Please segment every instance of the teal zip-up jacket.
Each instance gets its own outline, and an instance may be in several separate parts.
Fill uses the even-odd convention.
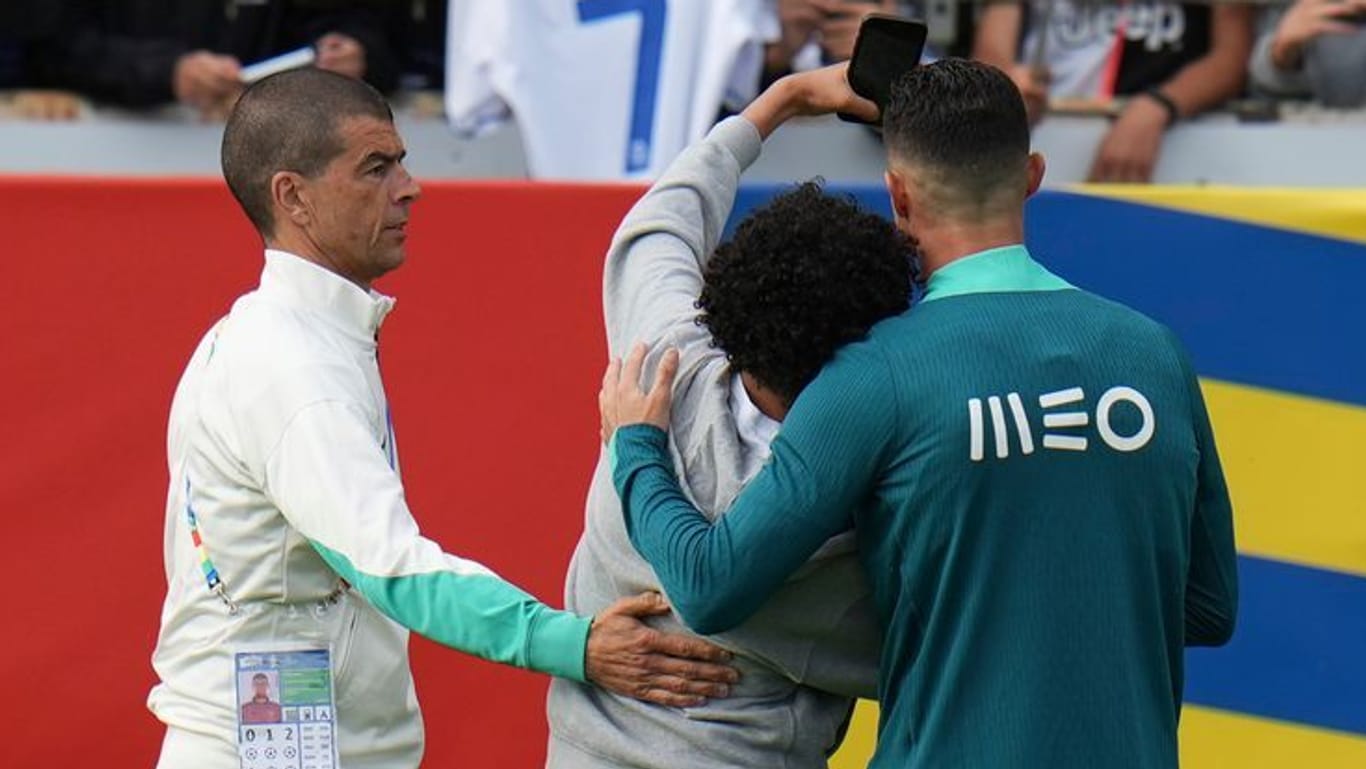
[[[965,257],[935,272],[922,302],[840,353],[798,398],[774,442],[771,460],[714,524],[696,513],[677,490],[662,431],[643,425],[624,427],[613,436],[614,475],[633,542],[654,567],[679,613],[699,633],[721,631],[748,616],[821,542],[853,521],[885,633],[879,685],[882,713],[874,767],[1159,768],[1176,766],[1184,645],[1223,643],[1231,633],[1237,600],[1231,508],[1198,381],[1179,343],[1168,330],[1134,311],[1071,287],[1014,246]]]

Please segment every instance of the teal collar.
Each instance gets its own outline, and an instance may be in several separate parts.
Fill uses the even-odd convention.
[[[930,276],[922,302],[933,301],[955,296],[982,293],[1048,291],[1075,288],[1064,280],[1050,272],[1032,258],[1025,246],[1017,244],[983,251],[957,259],[938,269]]]

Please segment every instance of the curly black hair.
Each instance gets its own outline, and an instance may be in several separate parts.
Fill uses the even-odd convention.
[[[747,373],[790,405],[839,347],[862,338],[876,322],[904,311],[909,307],[915,268],[912,245],[888,220],[864,210],[851,199],[825,195],[818,180],[804,183],[778,196],[749,215],[737,228],[731,240],[720,245],[704,271],[704,286],[696,305],[702,311],[697,320],[711,331],[714,345],[725,351],[734,369]]]

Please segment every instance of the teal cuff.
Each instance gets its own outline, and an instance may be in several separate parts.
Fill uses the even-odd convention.
[[[614,485],[624,506],[629,500],[629,486],[631,478],[638,470],[652,464],[660,464],[672,473],[672,466],[668,453],[668,437],[665,431],[652,425],[642,423],[619,427],[613,434],[609,442],[609,463]]]
[[[578,616],[573,613],[546,608],[533,623],[527,643],[526,657],[530,669],[542,671],[550,675],[588,684],[586,673],[587,643],[593,619]]]
[[[551,609],[517,587],[489,572],[463,573],[443,571],[397,576],[377,576],[359,571],[347,556],[313,540],[309,542],[325,561],[377,609],[396,622],[439,643],[482,658],[585,683],[585,653],[591,620],[567,612]]]

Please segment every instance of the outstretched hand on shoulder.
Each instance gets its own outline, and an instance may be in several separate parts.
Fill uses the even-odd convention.
[[[602,440],[606,443],[618,427],[636,424],[650,424],[668,431],[671,412],[672,386],[677,371],[679,359],[678,350],[671,348],[664,353],[648,392],[642,388],[641,378],[645,356],[649,349],[644,343],[637,343],[624,362],[618,358],[610,360],[599,395]]]

